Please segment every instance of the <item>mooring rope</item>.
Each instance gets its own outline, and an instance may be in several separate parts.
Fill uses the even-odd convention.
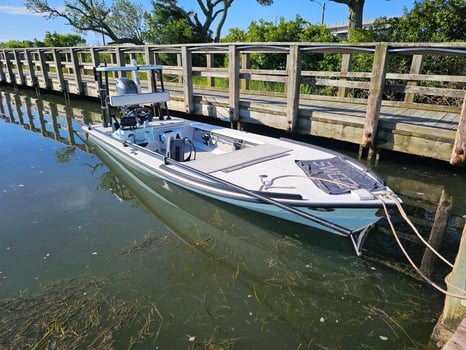
[[[446,284],[463,293],[463,295],[455,294],[448,291],[443,288],[437,284],[424,274],[419,267],[415,264],[402,244],[399,238],[390,216],[390,214],[383,198],[378,194],[377,197],[381,203],[384,210],[385,214],[393,235],[397,243],[405,257],[417,273],[429,284],[443,294],[452,297],[460,299],[466,300],[466,290],[453,285],[445,280]],[[419,233],[410,220],[399,202],[395,201],[400,214],[413,229],[420,235]],[[444,257],[439,254],[431,245],[426,242],[426,246],[431,250],[444,261],[447,261]],[[396,199],[389,193],[384,193],[384,195],[392,200]],[[453,268],[453,263],[452,265],[449,261],[448,265]],[[424,243],[425,241],[423,238],[422,240]]]
[[[463,295],[451,293],[437,284],[424,274],[411,258],[401,242],[391,219],[390,214],[386,205],[385,198],[387,198],[395,204],[398,211],[401,216],[413,231],[423,244],[448,266],[453,269],[454,265],[444,257],[429,243],[424,239],[418,230],[409,218],[398,199],[389,192],[383,192],[382,194],[370,193],[381,202],[383,209],[393,235],[397,243],[405,257],[416,272],[430,285],[442,293],[451,297],[466,300],[466,290],[456,286],[451,283],[445,277],[445,282],[447,286],[452,288],[463,294]],[[298,175],[283,175],[267,180],[261,177],[261,185],[259,190],[266,190],[273,188],[292,188],[294,187],[274,186],[274,183],[277,179],[290,177],[312,179],[329,182],[352,189],[356,188],[351,185],[337,181],[328,179]]]

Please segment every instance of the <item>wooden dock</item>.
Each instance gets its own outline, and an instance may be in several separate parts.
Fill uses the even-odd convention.
[[[462,350],[466,349],[466,319],[463,319],[463,320],[458,327],[456,331],[453,335],[442,348],[444,350]]]
[[[99,108],[93,110],[67,105],[61,96],[49,96],[43,99],[32,92],[17,93],[12,89],[4,89],[0,94],[0,118],[7,122],[40,134],[64,144],[80,148],[88,153],[87,145],[77,138],[73,124],[77,120],[88,122],[92,120],[96,121],[100,120],[100,113]],[[421,226],[426,230],[432,230],[428,242],[433,244],[431,239],[435,232],[440,230],[443,234],[446,229],[445,225],[449,221],[455,223],[458,232],[463,228],[461,245],[452,274],[448,278],[449,291],[453,294],[458,294],[458,289],[452,286],[458,286],[462,288],[465,284],[466,269],[466,229],[463,208],[458,208],[454,211],[447,205],[442,204],[448,200],[442,185],[416,180],[408,180],[401,177],[388,178],[388,182],[393,184],[393,188],[403,199],[406,206],[413,206],[419,209],[411,211],[410,219],[417,227]],[[465,330],[466,302],[447,295],[444,310],[432,336],[432,343],[446,350],[459,349],[465,349]],[[412,234],[398,232],[401,239],[419,245],[419,240],[413,238]],[[420,267],[426,275],[430,275],[431,270],[436,266],[426,264],[424,257]],[[424,255],[425,258],[430,251],[426,249]],[[435,214],[434,223],[430,218]],[[411,216],[418,211],[419,216]],[[419,248],[425,249],[422,244]]]
[[[92,68],[104,62],[109,65],[125,65],[136,59],[139,64],[163,64],[167,91],[171,93],[170,109],[174,111],[230,120],[234,126],[246,123],[260,124],[296,133],[336,139],[360,145],[362,154],[369,149],[369,154],[376,155],[379,150],[391,150],[458,164],[465,164],[466,142],[466,75],[426,74],[429,68],[424,65],[431,58],[455,57],[466,62],[466,43],[419,43],[415,44],[373,43],[356,44],[310,43],[231,43],[227,44],[200,44],[153,46],[125,46],[5,49],[0,50],[0,83],[59,91],[67,95],[74,94],[98,97],[98,93]],[[306,71],[304,61],[333,54],[341,64],[335,71]],[[255,55],[278,58],[284,64],[273,70],[251,68],[251,58]],[[351,71],[357,58],[368,56],[372,63],[372,70],[368,72]],[[389,61],[403,56],[407,63],[406,72],[390,71]],[[151,83],[142,75],[142,84],[151,91]],[[109,83],[114,84],[115,75]]]

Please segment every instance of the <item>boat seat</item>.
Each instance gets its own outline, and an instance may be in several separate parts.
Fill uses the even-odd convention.
[[[291,149],[269,144],[262,144],[257,146],[245,147],[228,153],[216,155],[211,157],[198,160],[194,160],[187,163],[186,164],[193,168],[206,173],[213,173],[218,171],[229,172],[237,170],[256,164],[273,159],[275,159],[286,155]]]

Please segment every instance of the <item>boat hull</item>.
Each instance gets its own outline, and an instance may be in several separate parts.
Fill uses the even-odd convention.
[[[149,167],[135,156],[128,156],[127,148],[111,139],[105,140],[107,136],[97,133],[92,134],[87,131],[90,136],[89,140],[96,146],[101,147],[108,153],[118,160],[126,163],[134,168],[134,174],[136,170],[146,172],[146,179],[150,179],[151,176],[156,176],[183,188],[220,201],[233,205],[281,219],[294,222],[344,236],[348,235],[318,223],[311,221],[306,218],[272,204],[262,203],[254,198],[232,192],[231,190],[217,186],[214,191],[211,183],[202,184],[196,183],[196,179],[191,179],[178,172],[171,172],[161,160],[159,165],[153,165]],[[305,213],[346,228],[355,233],[361,233],[380,219],[376,215],[378,207],[341,207],[333,206],[313,207],[302,205],[293,205],[289,200],[288,206]]]

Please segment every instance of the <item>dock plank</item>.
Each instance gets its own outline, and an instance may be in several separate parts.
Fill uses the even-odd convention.
[[[455,332],[448,342],[442,347],[442,350],[462,350],[466,349],[466,319],[463,319],[463,320],[460,324]]]

